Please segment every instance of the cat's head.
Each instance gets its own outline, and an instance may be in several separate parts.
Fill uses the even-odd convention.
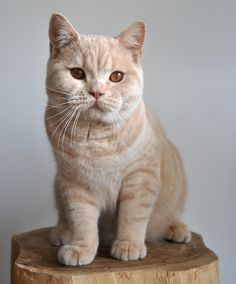
[[[140,101],[142,95],[143,85],[143,81],[142,68],[140,64],[141,50],[144,39],[145,28],[143,22],[137,22],[133,24],[116,38],[102,36],[88,35],[82,35],[76,32],[72,26],[62,15],[54,14],[51,19],[49,28],[50,48],[50,57],[48,62],[47,83],[47,92],[52,104],[61,104],[65,102],[65,107],[71,106],[71,109],[83,114],[87,119],[101,121],[107,123],[113,123],[128,116],[134,109]]]

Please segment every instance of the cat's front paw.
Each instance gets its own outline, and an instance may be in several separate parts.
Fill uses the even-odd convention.
[[[111,254],[113,257],[124,261],[141,259],[145,257],[147,253],[146,245],[144,243],[140,242],[129,241],[115,240],[113,243],[111,250]]]
[[[82,247],[80,246],[65,245],[61,247],[58,253],[58,258],[59,262],[65,265],[70,266],[77,266],[86,265],[90,263],[94,260],[96,253],[92,248],[85,246]]]

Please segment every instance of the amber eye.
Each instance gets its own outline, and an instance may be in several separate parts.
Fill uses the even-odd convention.
[[[111,73],[110,78],[109,76],[110,81],[115,82],[116,82],[116,83],[121,81],[123,79],[124,75],[124,73],[120,71],[115,71]]]
[[[82,80],[86,78],[86,75],[84,71],[82,70],[84,69],[78,68],[73,68],[69,71],[71,71],[71,75],[76,79],[78,80]]]

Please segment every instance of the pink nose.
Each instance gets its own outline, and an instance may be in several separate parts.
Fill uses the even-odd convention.
[[[91,95],[96,99],[97,99],[103,95],[104,94],[98,91],[90,91],[89,94]]]

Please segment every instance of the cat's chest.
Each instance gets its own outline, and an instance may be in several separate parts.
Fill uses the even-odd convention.
[[[92,142],[79,143],[76,150],[76,155],[74,161],[75,165],[79,172],[83,174],[91,174],[98,179],[100,177],[104,175],[108,176],[113,176],[115,170],[116,175],[121,173],[123,167],[120,158],[121,158],[115,150],[107,143],[100,144],[100,143],[94,141]]]
[[[80,170],[85,170],[90,171],[90,170],[99,175],[103,172],[107,174],[113,173],[114,171],[121,172],[127,165],[131,161],[134,156],[133,145],[128,145],[124,142],[118,141],[113,141],[108,139],[94,140],[81,139],[71,150],[71,162],[76,164]],[[129,157],[129,160],[126,158]]]
[[[70,178],[72,178],[76,181],[83,181],[83,183],[97,187],[113,187],[120,186],[123,178],[138,167],[141,159],[144,155],[143,152],[147,135],[141,135],[139,131],[135,134],[126,132],[126,135],[120,136],[116,139],[114,139],[114,134],[103,136],[93,135],[92,131],[89,133],[83,133],[78,136],[76,142],[72,144],[69,140],[64,142],[64,158],[63,156],[63,152],[59,150],[56,151],[57,163],[61,171]]]
[[[122,167],[117,166],[115,158],[101,158],[103,157],[96,158],[84,157],[76,159],[75,164],[75,168],[76,176],[85,183],[94,187],[92,188],[115,188],[119,189],[121,185],[122,179]]]
[[[125,164],[122,159],[115,147],[108,143],[96,141],[91,141],[81,140],[75,145],[66,147],[66,152],[62,153],[62,151],[56,151],[56,158],[59,169],[67,176],[74,179],[74,181],[79,181],[94,187],[109,187],[112,185],[118,187],[120,186],[122,178],[122,174]]]

